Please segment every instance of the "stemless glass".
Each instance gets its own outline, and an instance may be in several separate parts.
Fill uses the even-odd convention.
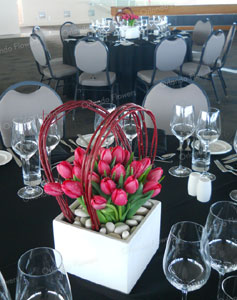
[[[104,103],[100,104],[100,106],[107,110],[110,113],[116,109],[116,105],[112,103]],[[102,116],[96,113],[95,115],[94,126],[94,130],[98,129],[97,128],[104,119]],[[105,147],[108,148],[110,144],[112,144],[114,140],[114,137],[112,133],[110,134],[109,134],[105,141]]]
[[[20,258],[18,262],[18,268],[16,290],[16,300],[36,300],[40,299],[59,300],[72,300],[72,297],[70,285],[67,274],[64,268],[62,259],[61,254],[57,251],[53,249],[45,247],[38,248],[32,249],[24,253]]]
[[[236,300],[237,298],[237,276],[230,276],[226,278],[225,278],[222,283],[222,290],[224,297],[224,299],[222,300]]]
[[[231,194],[229,195],[232,200],[237,201],[237,189],[233,190],[229,193]],[[237,130],[234,138],[233,145],[233,146],[236,153],[237,153]]]
[[[39,186],[35,185],[31,185],[32,181],[30,177],[30,158],[37,152],[38,148],[38,136],[36,124],[34,118],[19,118],[13,120],[12,133],[12,139],[11,144],[14,151],[21,157],[22,163],[22,170],[25,187],[21,188],[18,192],[18,196],[24,199],[32,199],[40,196],[44,192]]]
[[[218,286],[217,299],[221,299],[221,285],[223,278],[226,273],[231,272],[237,270],[237,204],[232,202],[225,201],[221,201],[213,204],[210,208],[205,227],[205,229],[208,241],[207,247],[209,248],[211,265],[219,274],[219,282]]]
[[[209,147],[211,143],[213,143],[217,141],[220,135],[221,131],[220,112],[218,109],[214,108],[211,107],[208,111],[201,111],[198,118],[196,129],[196,134],[201,143],[204,145],[204,151],[207,152],[209,151]],[[206,171],[204,171],[201,175],[207,177],[212,180],[212,181],[216,179],[216,176]]]
[[[11,297],[6,285],[5,281],[0,271],[0,300],[11,300]]]
[[[173,286],[182,291],[182,298],[183,300],[187,299],[187,293],[201,288],[207,281],[209,277],[211,269],[207,250],[205,246],[207,241],[204,231],[203,226],[193,222],[183,221],[185,222],[179,222],[172,226],[169,234],[163,259],[163,268],[166,278]]]
[[[180,143],[180,159],[179,166],[176,166],[169,169],[169,173],[174,176],[179,177],[187,177],[192,172],[189,168],[182,166],[182,152],[183,144],[184,140],[185,140],[192,135],[195,129],[194,116],[194,109],[192,105],[190,106],[183,106],[177,105],[174,107],[172,119],[170,123],[172,133],[179,139]]]

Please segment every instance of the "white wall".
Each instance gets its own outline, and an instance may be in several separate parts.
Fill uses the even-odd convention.
[[[0,8],[0,35],[19,34],[20,32],[19,26],[18,23],[18,13],[17,0],[1,0],[0,3],[1,7]]]

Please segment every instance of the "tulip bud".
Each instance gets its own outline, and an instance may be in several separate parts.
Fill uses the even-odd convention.
[[[151,197],[154,197],[160,193],[162,185],[157,182],[151,181],[149,181],[145,183],[143,189],[143,194],[147,193],[148,192],[153,190],[154,192]]]
[[[100,177],[97,173],[93,171],[92,173],[92,177],[91,180],[97,183],[100,183]],[[90,179],[90,174],[89,177]]]
[[[74,165],[81,166],[85,155],[85,150],[80,147],[79,147],[75,150],[74,154],[75,156]]]
[[[115,172],[115,179],[113,180],[118,181],[122,173],[123,176],[125,176],[126,172],[125,168],[121,163],[117,163],[112,169],[111,173],[111,177],[112,175],[113,177]]]
[[[109,164],[105,162],[102,160],[100,160],[98,164],[98,171],[101,176],[105,176],[104,175],[106,171],[106,175],[107,177],[110,173],[110,168]]]
[[[75,198],[79,198],[82,195],[83,191],[81,182],[70,180],[65,180],[61,186],[64,193],[69,197],[73,199]]]
[[[117,146],[113,148],[112,153],[112,157],[113,159],[116,158],[116,163],[121,163],[121,164],[123,163],[125,158],[125,154],[123,148],[121,146]]]
[[[158,182],[162,176],[163,174],[163,169],[159,167],[156,168],[150,171],[147,177],[147,180],[150,181]]]
[[[61,184],[56,182],[49,182],[51,183],[46,183],[44,186],[44,190],[46,194],[48,194],[52,196],[61,196],[63,193],[61,186]]]
[[[127,196],[126,192],[122,189],[115,189],[113,192],[111,197],[112,201],[115,205],[122,206],[126,205],[128,200],[127,197]]]
[[[59,163],[56,167],[58,172],[63,178],[68,179],[72,178],[73,176],[72,170],[73,168],[71,164],[70,163],[66,161],[63,161]]]
[[[130,165],[130,169],[133,169],[133,176],[136,178],[140,177],[140,174],[141,176],[143,170],[143,166],[141,162],[139,161],[133,161]]]
[[[81,179],[81,167],[77,166],[74,166],[72,170],[73,175],[74,175],[79,179]]]
[[[103,192],[107,195],[111,195],[114,190],[115,190],[116,186],[115,182],[111,179],[107,177],[105,178],[103,178],[100,183],[100,187],[102,191]]]
[[[107,201],[104,197],[97,195],[95,195],[91,200],[91,204],[94,209],[99,210],[104,209],[106,206]]]
[[[110,150],[110,149],[105,148],[101,148],[100,155],[100,159],[104,161],[109,164],[112,162],[112,154]]]
[[[123,164],[126,165],[130,158],[131,154],[128,150],[124,150],[124,154],[125,156]]]
[[[132,194],[136,192],[139,186],[138,180],[133,177],[135,176],[129,176],[124,183],[124,188],[127,193]]]

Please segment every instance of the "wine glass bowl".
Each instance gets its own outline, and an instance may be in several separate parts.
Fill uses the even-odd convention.
[[[207,281],[210,275],[211,269],[208,258],[208,254],[206,251],[205,244],[207,242],[202,225],[192,222],[185,221],[174,224],[171,229],[169,234],[163,259],[163,267],[164,273],[168,281],[176,288],[182,291],[183,299],[186,299],[188,292],[196,290],[202,287]]]
[[[233,201],[237,201],[237,189],[233,190],[232,190],[229,195],[230,197]],[[237,131],[236,131],[233,142],[233,146],[236,153],[237,153]]]
[[[210,259],[212,268],[216,270],[219,274],[219,281],[218,288],[217,299],[220,299],[221,288],[221,284],[223,277],[226,273],[231,272],[237,270],[237,208],[237,204],[232,202],[224,201],[213,203],[210,209],[206,222],[205,229],[208,241],[207,247],[210,254]]]
[[[182,154],[183,142],[192,135],[195,129],[194,120],[194,109],[192,105],[190,106],[184,106],[176,105],[173,110],[173,114],[172,119],[170,123],[172,133],[179,139],[180,145],[180,161],[179,166],[176,166],[169,169],[169,173],[174,176],[179,177],[187,177],[192,172],[189,168],[182,166]]]
[[[136,124],[134,118],[131,114],[129,114],[123,118],[121,122],[121,126],[129,142],[129,144],[132,151],[132,144],[134,139],[136,138],[137,134],[137,129]]]

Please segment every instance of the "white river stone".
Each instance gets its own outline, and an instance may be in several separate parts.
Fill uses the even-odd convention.
[[[91,219],[87,219],[85,223],[85,227],[89,229],[93,226],[92,225]]]
[[[86,212],[79,208],[74,211],[74,212],[76,216],[81,217],[89,217],[89,216]]]
[[[138,221],[133,219],[128,219],[127,221],[126,219],[126,224],[130,226],[134,226],[138,225]]]
[[[104,227],[100,228],[100,231],[99,232],[103,234],[106,234],[107,232],[106,228]]]
[[[131,234],[134,232],[137,227],[138,226],[135,226],[131,228]]]
[[[153,203],[148,200],[144,205],[143,203],[143,207],[150,209],[153,205]]]
[[[73,224],[81,227],[82,225],[80,221],[79,220],[75,220]]]
[[[122,224],[124,225],[117,226],[114,231],[114,233],[121,234],[122,234],[123,231],[130,230],[130,227],[126,224]]]
[[[114,223],[110,222],[107,222],[106,225],[105,225],[108,232],[109,233],[110,233],[114,232],[115,228],[115,227]]]
[[[145,216],[148,212],[148,209],[144,207],[140,207],[137,211],[136,214],[139,215]]]
[[[114,237],[120,239],[121,239],[121,236],[120,235],[113,232],[114,233],[109,233],[108,236]]]
[[[139,215],[135,215],[131,218],[134,220],[138,220],[136,221],[141,222],[144,217],[145,216]]]
[[[129,231],[126,230],[122,232],[122,239],[127,239],[128,238],[130,234]]]
[[[86,222],[89,218],[87,217],[82,217],[81,216],[80,221],[84,226]]]

